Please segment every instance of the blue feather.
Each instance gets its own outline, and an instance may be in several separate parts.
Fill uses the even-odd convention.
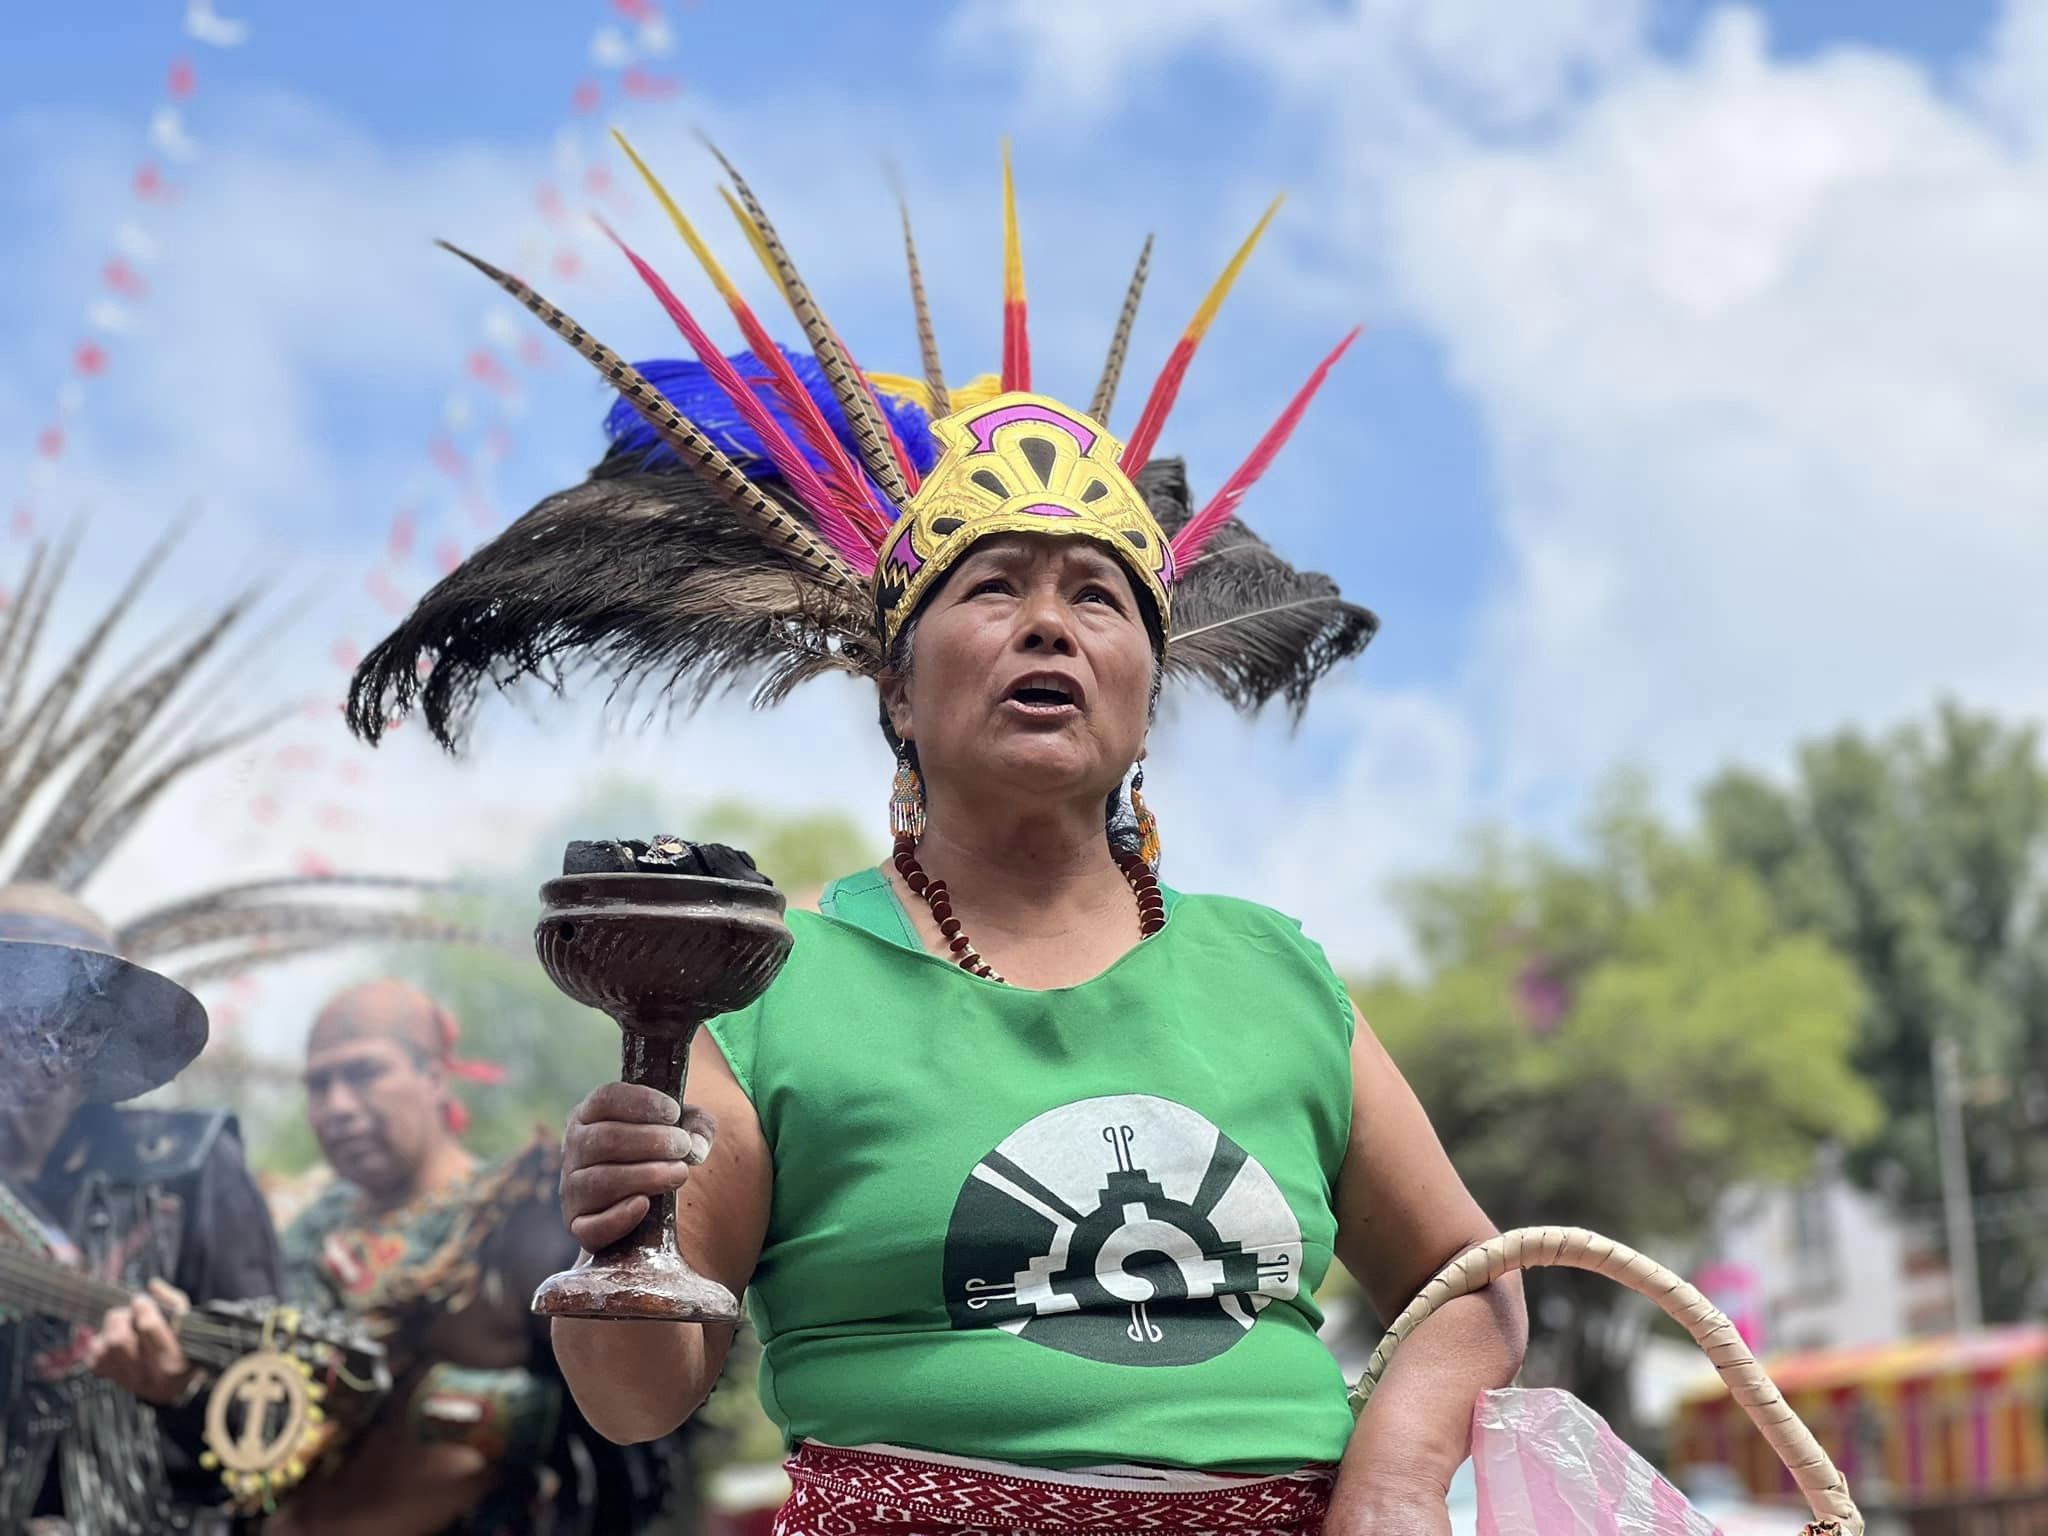
[[[634,365],[673,405],[754,480],[780,479],[761,441],[699,361],[656,358]],[[643,452],[649,468],[675,464],[675,456],[628,401],[619,398],[607,413],[604,430],[613,448]],[[928,415],[918,404],[877,392],[880,403],[921,474],[929,471],[937,457]],[[833,431],[859,464],[857,449],[844,414],[814,356],[780,348]],[[811,462],[822,470],[824,465],[810,450],[765,382],[766,372],[749,350],[731,354],[730,361],[749,382],[760,381],[757,393]],[[877,494],[877,504],[886,507],[888,502]]]

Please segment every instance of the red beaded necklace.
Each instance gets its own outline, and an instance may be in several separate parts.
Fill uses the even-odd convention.
[[[928,877],[916,857],[916,841],[908,835],[899,835],[895,842],[893,864],[911,890],[927,903],[957,965],[975,975],[1000,983],[1004,981],[979,954],[954,915],[945,882]],[[1151,937],[1166,925],[1163,898],[1155,875],[1136,852],[1117,852],[1116,861],[1138,900],[1142,939]]]

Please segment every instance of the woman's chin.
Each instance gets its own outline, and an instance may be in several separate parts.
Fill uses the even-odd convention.
[[[996,732],[970,771],[985,782],[1003,783],[1020,795],[1032,798],[1062,798],[1087,792],[1100,783],[1105,794],[1116,770],[1106,769],[1093,742],[1072,732]]]

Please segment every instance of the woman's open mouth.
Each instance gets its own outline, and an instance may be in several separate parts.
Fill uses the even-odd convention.
[[[1082,701],[1081,689],[1070,680],[1053,674],[1034,674],[1021,679],[1010,689],[1004,700],[1005,707],[1032,718],[1053,719],[1079,713]]]

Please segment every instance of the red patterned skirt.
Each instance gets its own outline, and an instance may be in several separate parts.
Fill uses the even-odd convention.
[[[806,1442],[784,1463],[794,1490],[774,1524],[774,1536],[962,1536],[966,1533],[1120,1532],[1179,1532],[1205,1536],[1320,1536],[1335,1474],[1334,1466],[1318,1465],[1285,1475],[1234,1477],[1135,1467],[1067,1473],[880,1447],[842,1449]]]

